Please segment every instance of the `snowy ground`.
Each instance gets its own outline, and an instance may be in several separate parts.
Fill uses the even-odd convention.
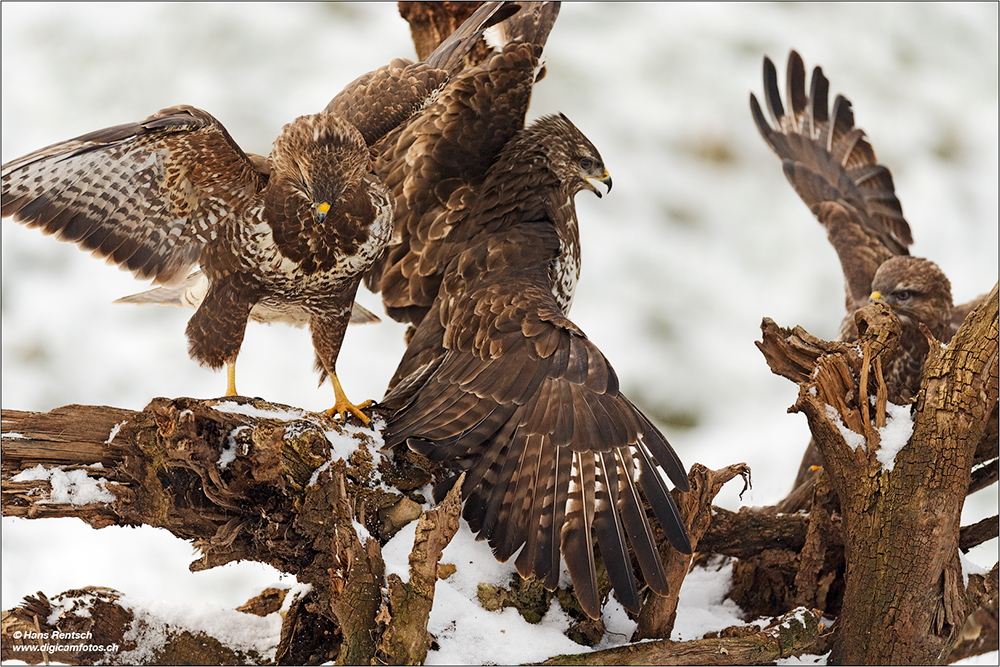
[[[629,396],[660,423],[684,462],[717,467],[744,460],[753,468],[754,488],[740,500],[735,482],[718,497],[725,508],[773,503],[787,492],[808,433],[803,417],[784,413],[796,395],[791,383],[771,375],[754,345],[763,315],[832,338],[843,312],[839,265],[820,228],[786,183],[776,159],[756,133],[748,109],[748,93],[761,91],[761,58],[768,53],[782,72],[789,47],[799,49],[809,68],[821,63],[834,92],[847,94],[881,161],[890,167],[915,238],[913,253],[935,259],[951,278],[957,303],[989,290],[997,278],[997,5],[866,4],[667,4],[565,5],[548,44],[548,76],[536,89],[530,117],[562,110],[596,143],[615,180],[615,191],[600,201],[584,193],[577,199],[586,260],[572,316],[611,359]],[[143,118],[161,108],[182,103],[206,109],[221,120],[244,149],[264,154],[284,122],[320,109],[344,84],[395,56],[414,56],[407,28],[393,5],[43,5],[2,3],[2,160],[93,130]],[[113,305],[111,300],[147,286],[33,230],[2,222],[2,406],[42,411],[74,402],[141,409],[155,396],[217,396],[225,379],[188,360],[184,335],[186,311]],[[268,567],[246,563],[191,575],[192,547],[159,530],[109,528],[98,532],[71,520],[21,521],[3,519],[3,609],[38,589],[51,593],[85,585],[106,585],[161,604],[193,599],[231,609],[280,577]],[[330,388],[317,389],[308,335],[302,330],[251,325],[240,361],[240,391],[312,410],[330,406]],[[338,368],[351,397],[379,397],[403,349],[399,325],[384,323],[350,330]],[[739,612],[721,601],[727,571],[689,577],[676,632],[688,639],[735,622]],[[432,659],[440,662],[515,661],[486,651],[504,622],[527,634],[523,623],[494,616],[480,646],[471,639],[479,630],[464,629]],[[526,653],[532,645],[561,651],[558,613],[525,640],[525,660],[539,660],[549,653]],[[965,514],[972,522],[997,512],[996,486],[971,499]],[[459,608],[468,597],[458,585],[439,595],[439,608]],[[969,556],[985,567],[997,560],[995,540]],[[361,294],[362,305],[381,313],[378,297]],[[494,567],[482,548],[473,559],[485,569]]]

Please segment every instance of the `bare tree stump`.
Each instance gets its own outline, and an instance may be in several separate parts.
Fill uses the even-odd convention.
[[[694,464],[688,475],[691,491],[687,493],[674,492],[674,497],[687,530],[693,551],[697,550],[699,541],[708,529],[712,521],[712,502],[724,484],[737,476],[742,476],[745,484],[744,490],[749,486],[750,470],[744,463],[732,465],[718,471],[712,471],[699,464]],[[657,540],[661,547],[660,556],[663,561],[670,592],[669,596],[649,595],[639,614],[637,628],[631,641],[654,638],[669,639],[674,625],[680,589],[690,566],[692,554],[683,554],[673,549],[664,548],[666,540],[658,535]]]
[[[885,424],[884,399],[880,396],[869,415],[867,368],[878,356],[875,342],[862,354],[857,347],[819,342],[798,330],[781,330],[768,321],[763,324],[764,342],[759,344],[773,370],[799,383],[799,398],[790,410],[805,413],[840,504],[843,521],[846,567],[844,600],[835,635],[831,660],[838,663],[897,664],[938,662],[949,653],[967,616],[996,591],[996,568],[989,577],[971,577],[965,586],[959,556],[960,512],[969,488],[975,453],[997,401],[997,287],[986,301],[970,316],[947,348],[933,341],[924,371],[924,382],[914,409],[912,437],[896,455],[893,468],[879,459],[879,424]],[[893,318],[861,311],[869,320],[868,334],[873,341],[891,340]],[[816,359],[810,371],[809,356]]]

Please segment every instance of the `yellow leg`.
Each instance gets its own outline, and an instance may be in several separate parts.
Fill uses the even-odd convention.
[[[237,396],[239,395],[236,389],[235,380],[235,362],[227,362],[227,388],[225,396]]]
[[[369,425],[370,419],[360,411],[362,408],[369,407],[373,401],[367,400],[358,405],[355,405],[349,401],[338,379],[336,374],[331,372],[330,375],[333,385],[335,393],[335,403],[334,407],[326,411],[329,415],[338,414],[346,421],[346,413],[350,412],[359,418],[365,426]]]

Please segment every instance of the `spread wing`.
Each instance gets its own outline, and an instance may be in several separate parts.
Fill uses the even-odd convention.
[[[362,76],[349,84],[329,102],[323,112],[337,114],[359,129],[368,146],[373,147],[391,131],[428,103],[437,90],[462,68],[462,59],[475,45],[485,31],[518,11],[519,4],[507,2],[485,2],[431,53],[425,61],[414,63],[408,59],[396,58],[386,65]]]
[[[246,208],[267,182],[267,166],[262,158],[245,154],[216,119],[206,112],[185,105],[162,110],[143,121],[104,129],[47,147],[2,166],[2,215],[75,244],[131,271],[137,278],[172,284],[183,280],[197,261],[204,245],[216,235],[218,223],[233,211]]]
[[[525,3],[518,14],[496,26],[502,39],[512,40],[476,66],[453,76],[430,103],[377,145],[380,154],[374,168],[392,192],[395,200],[395,235],[382,262],[371,271],[365,282],[374,291],[382,290],[387,312],[395,318],[417,323],[436,296],[442,272],[455,253],[442,247],[467,240],[456,238],[454,230],[464,218],[487,171],[505,145],[523,126],[544,43],[558,12],[558,5],[547,3]],[[419,313],[416,317],[405,312],[414,306]]]
[[[867,302],[876,270],[890,256],[907,255],[912,236],[895,193],[891,174],[887,168],[877,163],[874,152],[861,129],[855,127],[850,101],[841,95],[836,96],[831,112],[828,106],[829,83],[818,66],[814,69],[808,95],[805,86],[805,68],[800,56],[793,50],[789,56],[786,80],[786,109],[782,104],[775,67],[768,57],[764,59],[764,96],[772,121],[768,123],[755,96],[751,93],[750,104],[754,120],[762,136],[781,159],[785,175],[795,190],[824,226],[841,262],[847,288],[847,309],[850,314]]]
[[[563,317],[550,288],[549,268],[560,247],[552,225],[521,224],[504,233],[482,237],[452,262],[434,309],[416,330],[400,368],[410,371],[382,403],[398,410],[387,425],[387,447],[403,443],[421,454],[468,470],[464,515],[480,538],[488,539],[498,559],[505,560],[520,550],[515,563],[522,576],[534,575],[552,590],[558,582],[560,552],[565,559],[583,610],[595,619],[600,613],[593,547],[595,538],[618,598],[627,609],[638,612],[641,603],[627,548],[632,545],[645,583],[663,595],[667,585],[650,524],[642,508],[641,495],[648,499],[671,544],[689,554],[688,537],[663,477],[663,471],[677,487],[688,490],[685,469],[663,436],[619,390],[616,374],[603,355],[570,320]]]

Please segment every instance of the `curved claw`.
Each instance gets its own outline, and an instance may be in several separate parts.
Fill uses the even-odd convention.
[[[349,413],[354,415],[360,419],[366,427],[370,424],[370,418],[365,415],[361,410],[370,406],[373,404],[371,400],[366,400],[358,405],[355,405],[345,398],[343,402],[339,402],[325,412],[330,415],[340,415],[342,421],[346,421],[346,415]]]
[[[330,415],[339,414],[342,421],[346,421],[346,415],[349,413],[354,415],[360,419],[365,426],[370,425],[370,418],[363,414],[361,410],[374,404],[371,400],[367,400],[357,405],[353,404],[347,397],[335,373],[331,373],[330,376],[334,387],[335,395],[335,405],[325,412]]]

